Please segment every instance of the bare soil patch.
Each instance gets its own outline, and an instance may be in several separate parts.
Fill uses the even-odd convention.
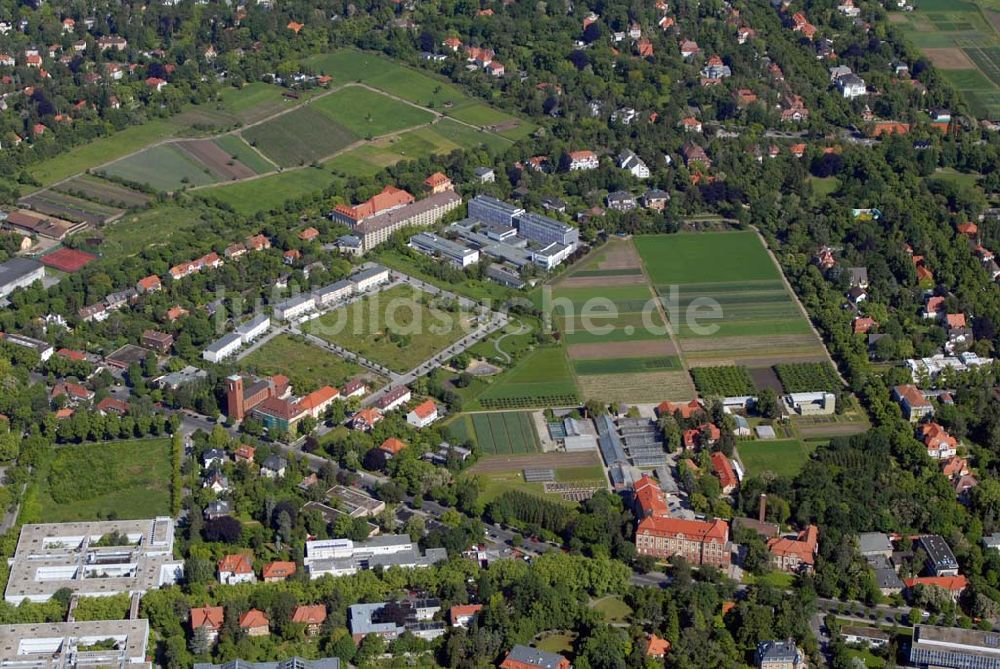
[[[783,387],[776,373],[772,367],[760,367],[748,369],[755,387],[759,390],[770,389],[779,394],[784,392]]]
[[[922,50],[937,68],[945,70],[975,69],[977,65],[959,48],[930,48]]]
[[[190,141],[178,142],[177,146],[224,180],[238,180],[256,176],[255,172],[239,161],[234,159],[215,143],[209,140]]]
[[[483,457],[468,470],[472,473],[495,473],[511,471],[526,468],[579,468],[602,464],[600,458],[596,450],[578,452],[554,452],[539,454],[530,454],[503,456],[489,456]]]
[[[686,352],[710,351],[729,352],[743,350],[758,350],[773,349],[780,354],[780,350],[794,347],[813,346],[819,347],[819,343],[813,335],[808,334],[800,335],[777,335],[761,337],[756,336],[740,337],[700,337],[682,340],[681,348]]]
[[[627,275],[623,276],[571,276],[559,282],[559,288],[566,288],[599,287],[610,286],[635,285],[644,285],[646,282],[644,276],[640,275]]]
[[[676,355],[677,351],[673,343],[666,339],[647,340],[616,342],[572,344],[568,348],[569,358],[576,360],[589,360],[615,358],[643,357]]]

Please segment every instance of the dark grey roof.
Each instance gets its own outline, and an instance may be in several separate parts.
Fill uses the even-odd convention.
[[[561,663],[565,661],[564,657],[556,653],[552,653],[521,645],[517,645],[512,648],[507,657],[512,660],[538,667],[544,669],[557,669]]]
[[[15,257],[0,264],[0,286],[13,282],[43,267],[41,263],[32,259]]]

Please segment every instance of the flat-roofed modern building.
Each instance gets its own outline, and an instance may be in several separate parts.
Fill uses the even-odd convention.
[[[914,629],[909,658],[912,665],[924,669],[932,667],[959,669],[1000,669],[1000,634],[980,630],[917,625]]]
[[[26,525],[22,527],[16,551],[10,561],[10,575],[5,595],[6,601],[16,605],[23,601],[46,602],[61,588],[67,588],[81,596],[105,596],[140,593],[177,582],[183,574],[183,561],[173,559],[174,522],[169,516],[142,520],[81,522]]]
[[[343,300],[352,295],[355,289],[355,284],[346,279],[316,289],[313,293],[317,307],[323,307]]]
[[[149,666],[146,659],[149,628],[147,619],[18,624],[0,626],[0,667],[31,669],[79,669],[99,667],[110,669],[124,669],[130,666]]]
[[[926,535],[919,538],[918,542],[920,547],[927,554],[927,568],[936,576],[957,576],[959,572],[959,565],[950,547],[944,539],[937,535]]]
[[[521,213],[516,219],[518,234],[526,239],[547,245],[554,243],[575,247],[579,241],[579,230],[574,227],[547,216],[535,213]]]
[[[41,263],[35,260],[26,258],[13,258],[0,264],[0,300],[5,298],[16,289],[28,287],[36,281],[42,280],[45,276],[45,268]]]
[[[409,246],[425,254],[442,259],[461,268],[467,267],[479,261],[479,251],[431,233],[427,232],[422,232],[410,238]]]
[[[447,559],[447,550],[442,548],[430,548],[422,555],[418,546],[406,535],[380,535],[363,542],[354,542],[348,539],[337,539],[313,541],[306,542],[306,555],[304,562],[311,578],[316,579],[326,575],[339,576],[355,574],[359,571],[379,567],[423,568]]]
[[[354,284],[356,292],[364,292],[375,286],[388,282],[390,278],[389,270],[382,266],[376,264],[361,270],[351,275],[348,279]]]
[[[513,228],[517,217],[525,213],[524,209],[489,196],[478,195],[468,202],[468,217],[493,225]]]

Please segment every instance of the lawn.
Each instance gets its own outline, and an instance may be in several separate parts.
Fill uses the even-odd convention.
[[[241,136],[277,164],[286,167],[302,165],[331,156],[357,140],[358,136],[334,121],[324,112],[309,105],[289,112],[243,131]]]
[[[824,196],[828,196],[835,192],[839,187],[839,180],[835,177],[827,177],[823,178],[817,177],[810,177],[809,180],[812,185],[814,191],[817,195]]]
[[[951,168],[940,168],[927,178],[930,180],[937,180],[952,183],[959,186],[968,187],[972,187],[976,185],[981,177],[979,173],[963,173]]]
[[[745,573],[744,584],[760,584],[765,585],[782,590],[786,590],[792,587],[795,578],[793,574],[774,570],[760,576]]]
[[[473,438],[485,454],[498,455],[540,452],[540,443],[530,415],[526,412],[503,412],[477,413],[471,415],[471,422],[474,434]]]
[[[270,172],[274,170],[276,166],[251,147],[239,135],[222,135],[213,142],[238,161],[258,174]]]
[[[331,119],[357,136],[370,138],[429,123],[434,119],[433,114],[414,106],[360,86],[351,86],[318,99],[312,103],[312,107],[328,115]]]
[[[580,399],[564,349],[554,346],[539,349],[527,355],[514,367],[499,377],[479,398],[479,404],[486,409],[511,409],[541,406],[569,406],[578,404]]]
[[[627,622],[633,611],[620,597],[614,596],[608,596],[591,602],[590,606],[604,617],[605,622],[610,624]]]
[[[308,166],[301,169],[288,170],[281,173],[241,182],[223,184],[199,190],[198,194],[208,199],[213,199],[231,206],[239,213],[248,214],[280,208],[286,201],[301,198],[324,190],[337,180],[327,169]]]
[[[134,183],[144,184],[161,191],[174,191],[189,186],[199,186],[214,183],[218,180],[208,168],[172,144],[169,143],[157,146],[125,158],[102,168],[102,173]]]
[[[739,458],[746,468],[749,475],[760,475],[767,471],[777,476],[792,477],[798,473],[816,447],[815,443],[804,442],[797,439],[786,439],[782,440],[758,441],[740,441],[737,446]]]
[[[64,522],[103,519],[114,513],[119,519],[137,519],[168,515],[170,507],[171,449],[170,438],[101,443],[60,447],[50,461],[41,465],[22,511],[22,522]],[[65,501],[56,501],[50,492],[68,487],[73,488]]]
[[[546,652],[557,653],[567,656],[571,656],[576,635],[571,633],[557,633],[553,632],[547,634],[534,643],[534,647]]]
[[[398,372],[405,372],[417,366],[463,336],[470,325],[467,316],[445,311],[428,305],[430,299],[426,294],[407,285],[400,285],[365,298],[348,306],[329,312],[309,323],[308,328],[311,333]]]
[[[347,361],[334,354],[286,334],[282,334],[272,339],[239,362],[241,369],[261,375],[283,374],[288,376],[297,395],[305,394],[325,385],[338,387],[347,381],[364,373],[364,369],[358,365]]]

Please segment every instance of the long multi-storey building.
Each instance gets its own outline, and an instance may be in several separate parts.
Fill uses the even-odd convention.
[[[682,557],[693,565],[710,565],[718,567],[728,567],[731,562],[731,547],[728,539],[729,527],[726,521],[719,519],[708,521],[690,520],[658,516],[651,516],[642,520],[637,529],[635,541],[638,554],[665,559],[676,555]]]
[[[339,539],[312,541],[306,542],[306,554],[304,562],[312,580],[327,575],[338,576],[349,575],[378,566],[385,568],[396,566],[403,568],[418,568],[427,567],[447,559],[447,551],[442,548],[430,548],[422,555],[418,546],[405,535],[380,535],[366,541],[356,543],[348,539]]]
[[[427,232],[422,232],[410,238],[409,245],[413,248],[425,254],[437,257],[461,268],[467,267],[478,262],[480,254],[478,250],[472,249],[437,235]]]
[[[362,220],[353,226],[352,232],[362,239],[362,246],[364,253],[386,241],[398,230],[408,227],[429,226],[436,223],[449,212],[460,206],[462,202],[461,196],[452,191],[446,191],[428,196],[421,200],[388,210],[376,215]]]
[[[556,243],[561,245],[575,247],[579,241],[579,233],[578,229],[550,217],[535,213],[522,213],[516,217],[517,230],[519,235],[529,240],[544,245]]]
[[[125,669],[129,667],[148,667],[147,646],[149,631],[148,621],[143,619],[19,624],[0,626],[0,666],[7,668],[40,669],[88,669],[96,667],[111,669]]]
[[[495,226],[513,228],[517,217],[525,213],[524,209],[512,204],[484,195],[478,195],[468,202],[468,217]]]

